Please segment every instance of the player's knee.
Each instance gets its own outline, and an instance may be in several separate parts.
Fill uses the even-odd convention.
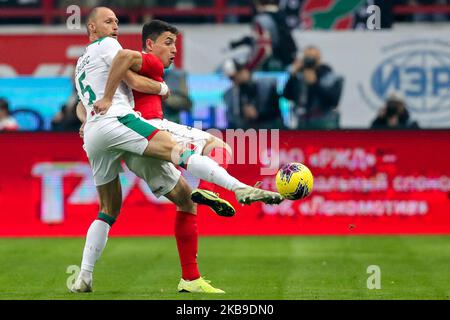
[[[233,154],[232,149],[230,145],[223,141],[222,140],[223,145],[222,149],[223,147],[231,157]]]
[[[211,136],[206,142],[205,146],[203,149],[202,154],[204,155],[208,155],[216,148],[223,148],[231,150],[231,149],[228,144],[227,144],[222,140],[214,136]]]
[[[215,137],[213,137],[213,140],[209,143],[207,143],[203,151],[203,155],[210,157],[221,165],[227,165],[231,163],[232,157],[232,150],[230,146],[225,142],[222,140]]]
[[[163,131],[159,131],[150,141],[144,153],[146,156],[155,157],[159,159],[175,163],[174,161],[177,157],[179,153],[180,148],[175,141],[168,132]]]
[[[176,160],[179,156],[182,151],[182,149],[170,135],[168,133],[167,139],[165,139],[163,144],[161,145],[162,151],[165,157],[166,157],[166,161],[169,161],[175,163]]]
[[[172,200],[177,207],[177,210],[185,212],[195,213],[196,211],[197,205],[191,199],[189,190],[185,191],[187,192],[180,192],[177,196],[172,198]]]

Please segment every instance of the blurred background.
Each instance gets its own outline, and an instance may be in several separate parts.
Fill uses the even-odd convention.
[[[280,164],[295,161],[303,162],[310,167],[316,179],[313,195],[303,202],[289,202],[279,207],[256,205],[243,209],[248,214],[238,217],[224,230],[218,218],[207,215],[206,234],[238,233],[242,234],[367,233],[449,233],[450,142],[450,0],[406,0],[388,1],[366,0],[246,0],[108,0],[0,0],[0,131],[0,144],[4,165],[0,170],[1,235],[84,235],[86,222],[96,213],[97,202],[89,166],[78,135],[79,123],[75,115],[76,96],[72,77],[74,66],[88,41],[83,20],[92,7],[103,5],[113,8],[120,21],[119,40],[124,48],[140,50],[141,24],[152,19],[166,20],[179,27],[178,53],[174,66],[166,71],[165,79],[173,93],[164,106],[165,118],[191,126],[201,121],[203,128],[280,129],[279,151],[260,145],[257,164],[230,166],[231,172],[245,182],[254,184],[255,179],[262,180],[265,187],[274,189],[273,176],[260,176],[259,170],[271,154],[279,156]],[[172,226],[167,222],[173,209],[166,200],[154,198],[146,186],[127,171],[123,176],[125,206],[138,215],[115,228],[116,234],[170,234]],[[132,222],[143,216],[149,225]],[[15,210],[20,199],[23,210]],[[193,187],[199,182],[188,177]]]

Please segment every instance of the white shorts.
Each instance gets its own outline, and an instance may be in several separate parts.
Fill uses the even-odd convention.
[[[133,112],[123,117],[99,116],[94,120],[86,123],[84,130],[84,148],[87,154],[93,172],[94,180],[96,186],[103,185],[110,182],[115,179],[122,170],[121,162],[126,151],[127,152],[140,156],[144,153],[149,141],[159,130],[142,119],[135,113]]]
[[[159,197],[168,193],[174,188],[180,179],[181,173],[172,163],[156,159],[125,153],[124,158],[126,164],[129,169],[139,177],[146,181],[155,196]],[[207,142],[213,136],[208,133],[195,128],[190,127],[169,121],[165,119],[144,120],[160,130],[168,131],[177,143],[187,146],[193,145],[195,152],[200,154]]]
[[[146,181],[155,196],[159,197],[168,193],[174,188],[180,179],[181,173],[172,163],[161,160],[150,158],[129,153],[125,153],[123,157],[128,168],[139,177]],[[192,144],[196,153],[201,154],[206,143],[212,136],[208,133],[195,128],[190,127],[169,121],[165,119],[153,119],[144,121],[161,130],[169,132],[177,143],[185,145]]]
[[[148,185],[153,194],[158,198],[172,191],[180,179],[181,173],[172,163],[161,160],[133,154],[127,152],[122,156],[128,168],[137,176],[143,179]]]
[[[146,121],[160,130],[163,130],[169,132],[177,143],[187,147],[194,150],[196,154],[201,154],[208,140],[214,137],[210,133],[191,127],[183,125],[170,121],[166,119],[151,119]]]
[[[104,117],[87,123],[84,129],[84,147],[86,151],[93,171],[95,186],[103,185],[115,179],[123,170],[121,162],[124,161],[130,170],[147,183],[154,194],[158,197],[166,194],[174,188],[180,179],[181,173],[172,163],[157,159],[142,156],[151,138],[159,130],[164,130],[169,132],[177,143],[188,146],[200,155],[209,138],[214,137],[208,133],[195,128],[182,125],[163,119],[145,120],[134,112],[120,119],[116,117]]]

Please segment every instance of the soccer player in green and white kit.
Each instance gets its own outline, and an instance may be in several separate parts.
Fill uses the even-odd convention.
[[[99,104],[99,110],[106,110],[99,113],[94,112],[93,104],[98,98],[103,97],[110,67],[114,58],[118,53],[122,58],[130,57],[130,51],[123,50],[117,40],[117,19],[112,11],[107,8],[95,8],[88,21],[88,29],[91,43],[78,61],[76,69],[76,86],[81,101],[85,107],[87,117],[84,129],[84,144],[93,172],[100,200],[100,208],[99,219],[95,220],[89,229],[83,254],[82,271],[71,291],[78,292],[87,292],[92,290],[92,273],[95,262],[100,256],[105,246],[109,230],[120,212],[121,206],[121,192],[118,175],[121,170],[120,161],[129,154],[154,158],[174,163],[183,167],[196,177],[219,185],[234,192],[241,203],[250,203],[256,201],[262,201],[268,203],[280,203],[283,199],[279,194],[247,186],[231,176],[208,157],[196,154],[176,143],[167,132],[157,130],[133,111],[133,98],[130,89],[123,83],[113,83],[113,87],[118,86],[113,95],[104,97]],[[215,289],[200,277],[186,286],[188,292],[223,292],[219,289]]]

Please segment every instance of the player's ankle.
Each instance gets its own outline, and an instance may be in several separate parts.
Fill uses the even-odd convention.
[[[202,277],[200,276],[196,277],[182,277],[183,280],[189,282],[198,280]]]
[[[81,269],[79,276],[80,277],[85,280],[89,280],[88,281],[92,280],[92,278],[93,272],[89,270],[83,269]]]
[[[243,183],[240,182],[236,183],[234,186],[233,184],[232,191],[235,192],[240,189],[244,189],[249,187],[251,187]]]

